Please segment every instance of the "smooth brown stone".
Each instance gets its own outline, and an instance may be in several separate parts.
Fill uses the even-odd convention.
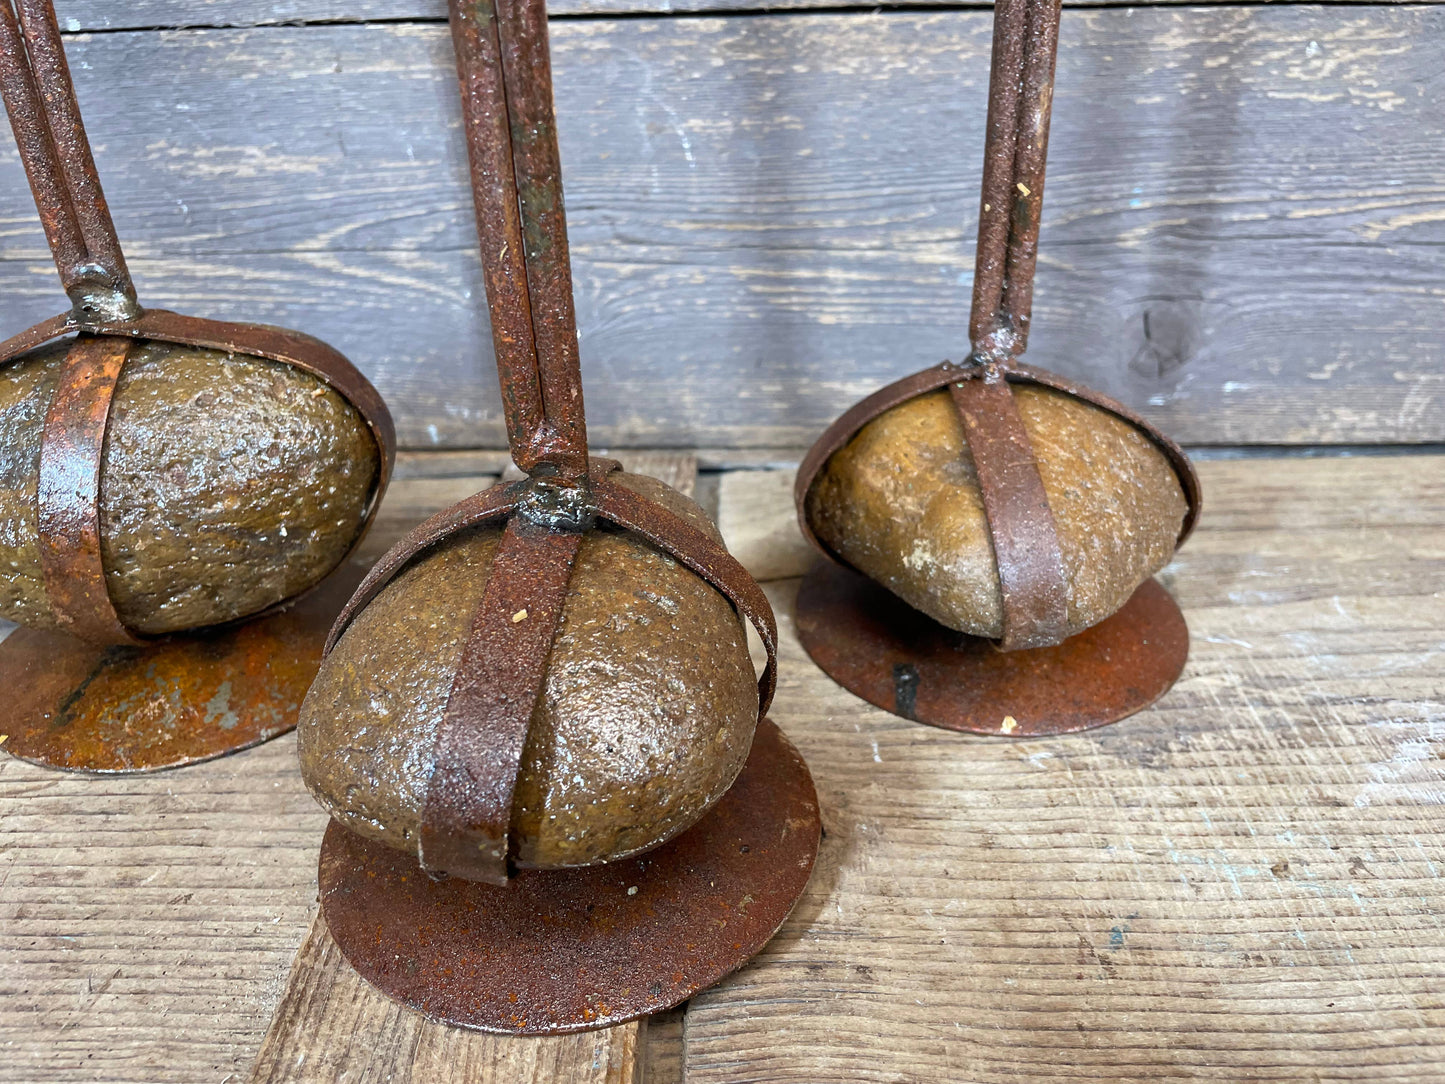
[[[123,624],[140,633],[161,634],[225,622],[258,612],[315,584],[338,565],[357,537],[375,480],[379,462],[376,444],[359,413],[320,379],[274,361],[147,341],[135,348],[122,371],[112,405],[100,486],[102,554],[108,591]],[[37,540],[37,488],[42,426],[68,344],[61,341],[0,366],[0,616],[37,629],[57,627],[44,590]]]
[[[728,789],[748,755],[757,716],[757,686],[742,620],[727,600],[706,582],[638,537],[603,525],[583,536],[521,765],[511,829],[520,865],[544,868],[589,865],[648,850],[689,827]],[[297,741],[303,776],[316,799],[345,827],[415,855],[430,768],[430,753],[456,668],[501,535],[500,524],[461,532],[424,555],[398,575],[355,619],[325,662],[301,710]],[[721,543],[717,530],[694,503],[654,478],[616,473],[612,478],[667,507]]]
[[[809,491],[805,511],[819,539],[848,562],[945,626],[979,637],[1002,636],[1002,603],[997,568],[972,459],[965,446],[961,424],[946,390],[909,400],[873,420],[829,460]],[[1171,560],[1187,506],[1177,475],[1160,449],[1133,424],[1072,396],[1036,385],[1013,385],[1059,535],[1068,588],[1068,635],[1084,630],[1116,612],[1142,583]]]

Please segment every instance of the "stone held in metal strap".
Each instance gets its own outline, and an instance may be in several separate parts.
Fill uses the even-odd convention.
[[[767,599],[696,505],[662,483],[588,456],[543,0],[450,0],[494,346],[513,461],[531,477],[472,497],[413,531],[376,566],[332,631],[326,660],[303,708],[298,744],[304,779],[334,820],[323,844],[319,876],[327,926],[359,973],[397,1000],[450,1024],[510,1033],[551,1034],[601,1027],[676,1004],[741,965],[777,930],[807,884],[822,832],[816,797],[802,758],[765,717],[776,678],[776,625]],[[755,627],[768,655],[760,678],[748,654],[746,623]]]
[[[808,451],[794,490],[803,535],[825,556],[880,580],[912,605],[952,628],[994,639],[1006,650],[1054,645],[1112,614],[1193,530],[1199,506],[1199,481],[1182,449],[1114,400],[1053,374],[1018,363],[962,366],[946,363],[890,384],[843,414]],[[1074,409],[1080,424],[1099,426],[1104,415],[1114,418],[1097,437],[1098,447],[1141,450],[1121,441],[1125,430],[1144,437],[1148,455],[1159,456],[1159,467],[1146,470],[1151,490],[1174,491],[1182,514],[1163,512],[1133,526],[1119,519],[1129,508],[1109,486],[1135,486],[1136,475],[1121,480],[1082,460],[1068,460],[1068,440],[1051,447],[1048,476],[1058,501],[1067,489],[1075,495],[1067,510],[1094,509],[1097,519],[1059,525],[1015,396],[1030,386],[1049,397],[1030,405],[1030,415],[1050,416],[1059,393],[1088,407]],[[951,410],[931,409],[932,425],[945,426],[945,415],[957,415],[958,448],[967,453],[963,464],[951,464],[959,450],[909,448],[932,465],[928,470],[879,467],[879,458],[914,429],[904,429],[857,453],[864,460],[829,463],[875,421],[946,388]],[[1079,568],[1090,556],[1075,531],[1117,529],[1132,561],[1113,579]],[[863,539],[847,511],[823,505],[841,494],[856,507],[872,489],[896,537],[911,539],[899,559],[880,551],[897,539],[876,529]],[[968,561],[958,555],[969,542],[956,517],[940,512],[951,501],[981,507],[982,536]],[[969,582],[956,601],[928,589],[960,567]],[[1074,598],[1073,581],[1087,581],[1096,598]],[[914,535],[920,522],[934,523],[926,540]],[[918,489],[918,510],[898,495]],[[1154,540],[1136,525],[1170,532]],[[921,568],[921,555],[945,571]],[[952,542],[953,554],[932,554]]]
[[[1181,449],[1119,403],[1020,362],[1029,334],[1060,14],[1060,0],[998,0],[996,5],[968,362],[960,367],[947,363],[886,386],[845,413],[818,439],[799,469],[795,497],[803,534],[826,555],[878,580],[948,628],[995,639],[1003,650],[1051,647],[1115,613],[1188,535],[1198,514],[1199,485]],[[1020,404],[1020,389],[1029,385],[1062,393],[1086,405],[1063,436],[1076,444],[1060,457],[1071,469],[1041,459]],[[943,447],[954,435],[945,421],[909,445],[899,435],[927,395],[945,387],[961,437],[956,450]],[[960,493],[978,502],[984,524],[973,553],[964,554],[960,530],[923,529],[931,516],[954,528]],[[1113,490],[1087,444],[1113,459],[1132,454],[1142,468],[1137,477],[1115,470]],[[1100,556],[1086,545],[1065,545],[1097,526],[1115,530],[1113,551]],[[1050,480],[1055,501],[1077,492],[1071,511],[1087,510],[1099,523],[1059,523],[1060,509],[1051,505]],[[902,453],[936,461],[933,474],[913,477]],[[1152,459],[1129,444],[1142,433],[1152,447]],[[1029,410],[1047,414],[1050,398],[1041,394]],[[1101,577],[1088,564],[1117,563]],[[1124,505],[1145,515],[1110,515]],[[1084,581],[1098,581],[1103,591],[1084,591]],[[1179,486],[1161,478],[1168,464]]]
[[[94,643],[137,644],[159,635],[259,616],[291,603],[315,586],[359,544],[379,505],[390,474],[396,444],[391,418],[375,389],[341,354],[310,336],[265,326],[204,320],[139,306],[96,174],[50,0],[0,0],[0,87],[60,275],[73,304],[71,310],[0,344],[0,377],[51,363],[45,345],[74,335],[39,425],[26,429],[35,407],[15,382],[0,391],[0,427],[9,435],[7,475],[25,474],[27,455],[35,455],[34,544],[27,542],[28,492],[24,479],[0,491],[0,514],[21,521],[6,583],[0,581],[0,615],[40,627],[57,627]],[[243,444],[265,429],[267,382],[280,394],[295,394],[298,430],[319,445],[281,447],[279,429],[270,436],[278,448],[270,476],[212,490],[197,480],[168,485],[179,493],[173,508],[158,502],[145,539],[106,524],[132,512],[105,500],[106,493],[161,487],[146,474],[185,472],[185,467],[130,457],[123,480],[110,479],[104,464],[118,412],[129,418],[125,389],[135,364],[180,376],[204,370],[241,374],[228,392],[236,400],[261,404],[232,427]],[[274,523],[248,522],[248,499],[256,509],[311,501],[310,495],[278,492],[295,486],[300,461],[330,454],[339,461],[321,469],[335,485],[290,523],[296,540],[277,546],[288,534],[284,511]],[[168,404],[203,427],[199,438],[184,432],[126,428],[125,434],[165,453],[187,440],[222,441],[235,417],[207,417],[197,403]],[[193,537],[203,530],[233,540],[223,567],[187,580],[207,550],[166,541],[171,535]],[[260,473],[267,462],[264,446],[248,450]],[[106,550],[125,554],[120,567],[107,565]],[[138,408],[137,415],[164,414],[163,404]],[[229,470],[252,461],[229,454]],[[32,389],[45,383],[43,376],[25,378]],[[156,380],[136,395],[155,396]],[[293,375],[272,375],[278,362]]]
[[[425,870],[503,884],[517,865],[546,868],[612,861],[659,845],[689,827],[724,793],[743,763],[755,723],[770,702],[776,674],[776,625],[764,594],[745,571],[707,531],[694,505],[678,514],[682,498],[654,481],[618,474],[615,461],[594,459],[585,495],[586,523],[579,528],[536,522],[535,496],[551,487],[534,479],[494,487],[420,525],[380,560],[335,624],[324,668],[302,710],[299,753],[312,792],[345,826],[415,853]],[[503,521],[506,525],[492,551],[480,597],[470,615],[437,615],[420,583],[476,539],[475,529]],[[461,633],[466,642],[449,654],[417,643],[413,660],[406,645],[378,642],[378,629],[352,627],[379,605],[398,638]],[[743,697],[730,675],[750,671],[739,615],[756,627],[769,657],[754,691]],[[543,762],[569,748],[574,753],[558,780]],[[717,624],[705,598],[717,596],[734,627]],[[529,739],[553,743],[523,764]],[[556,669],[582,671],[572,693]],[[435,678],[404,670],[433,666],[449,671]],[[519,773],[526,782],[528,810],[517,804]],[[537,826],[525,842],[513,837],[523,821]],[[585,546],[581,578],[569,589],[580,549]],[[427,743],[425,757],[390,752]],[[394,703],[397,691],[409,699],[376,713],[375,702]],[[455,599],[457,589],[433,578],[439,592]],[[548,684],[561,703],[539,703]],[[441,709],[427,703],[444,691]],[[408,606],[406,592],[423,591]]]

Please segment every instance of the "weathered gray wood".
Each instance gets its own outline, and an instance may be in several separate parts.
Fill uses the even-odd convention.
[[[56,0],[56,8],[68,32],[157,28],[236,27],[413,20],[445,20],[446,0],[269,0],[96,0]],[[878,4],[855,0],[632,0],[553,0],[547,5],[552,16],[643,13],[661,14],[695,12],[805,9],[814,8],[876,8]],[[988,7],[987,0],[894,0],[891,7]],[[1066,7],[1094,6],[1110,0],[1068,0]],[[1195,0],[1151,0],[1166,3],[1187,3]],[[1380,0],[1353,0],[1364,4]],[[1419,0],[1384,0],[1403,3]],[[1225,0],[1202,0],[1206,2],[1229,2]]]
[[[249,1078],[252,1084],[432,1084],[562,1084],[636,1084],[640,1026],[627,1025],[579,1035],[524,1040],[483,1034],[437,1025],[379,994],[350,967],[331,937],[321,914],[317,912],[296,956],[287,985]]]
[[[719,511],[718,526],[731,553],[761,582],[803,575],[817,558],[817,553],[804,539],[793,507],[793,488],[796,477],[796,469],[777,470],[737,470],[720,475],[718,498]]]
[[[1077,11],[1064,20],[1032,360],[1092,381],[1192,443],[1443,440],[1441,294],[1445,280],[1445,85],[1439,78],[1444,13],[1435,7],[1271,7]],[[990,21],[987,11],[566,22],[554,26],[558,107],[568,188],[590,423],[599,445],[802,446],[857,397],[888,379],[960,353],[964,343]],[[72,56],[109,191],[145,299],[194,311],[286,323],[321,335],[355,357],[395,407],[404,445],[502,445],[446,29],[430,24],[100,35],[72,40]],[[16,329],[57,309],[60,298],[11,146],[0,140],[0,324]]]
[[[686,1004],[678,1009],[648,1017],[642,1030],[642,1053],[639,1084],[685,1084],[685,1032]]]

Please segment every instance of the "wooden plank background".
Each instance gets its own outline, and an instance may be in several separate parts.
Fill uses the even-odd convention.
[[[124,0],[54,0],[67,32],[194,27],[238,27],[381,21],[440,21],[446,18],[446,0]],[[883,5],[858,0],[621,0],[553,0],[547,6],[552,17],[622,14],[665,14],[716,11],[762,10],[766,11],[817,8],[875,10]],[[891,0],[889,8],[925,7],[974,8],[990,6],[986,0]],[[1066,6],[1097,6],[1114,0],[1065,0]],[[1226,3],[1230,0],[1157,0],[1166,3]],[[1383,0],[1401,3],[1440,2],[1436,0]],[[1343,2],[1378,3],[1382,0],[1339,0]]]
[[[1445,309],[1445,12],[1431,5],[1221,6],[1073,9],[1065,16],[1032,358],[1133,403],[1180,439],[1198,444],[1445,441],[1441,394]],[[561,20],[554,22],[557,85],[591,423],[600,439],[622,447],[801,447],[849,403],[886,380],[961,352],[970,279],[990,18],[988,11],[957,10]],[[323,336],[351,355],[392,402],[406,447],[499,447],[502,443],[447,38],[433,2],[357,7],[382,21],[342,25],[80,34],[68,43],[100,163],[145,301],[207,314],[284,323]],[[0,320],[14,330],[58,309],[61,299],[11,144],[0,138]],[[81,26],[125,10],[167,26],[211,12],[229,19],[324,17],[335,3],[91,3],[69,8]]]

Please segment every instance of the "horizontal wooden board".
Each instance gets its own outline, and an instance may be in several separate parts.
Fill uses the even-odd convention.
[[[67,31],[241,27],[379,21],[442,20],[446,18],[446,0],[214,0],[75,0],[55,0],[56,9]],[[816,8],[877,10],[881,5],[860,0],[594,0],[551,0],[547,7],[553,17],[623,14],[668,14],[698,12],[802,10]],[[965,8],[990,6],[987,0],[889,0],[888,8]],[[1107,5],[1114,0],[1065,0],[1068,7]],[[1151,0],[1166,3],[1197,3],[1201,0]],[[1423,0],[1387,0],[1387,2],[1415,3]],[[1345,0],[1349,2],[1375,2],[1379,0]],[[1202,0],[1207,3],[1229,0]]]
[[[654,1084],[995,1081],[1361,1081],[1432,1084],[1445,1076],[1445,929],[1440,912],[1445,756],[1445,456],[1207,461],[1199,465],[1208,503],[1199,529],[1164,577],[1188,616],[1194,643],[1185,677],[1158,706],[1113,728],[1059,739],[1014,742],[960,737],[897,720],[838,690],[806,660],[791,632],[791,582],[769,586],[784,632],[779,691],[772,715],[809,757],[828,832],[809,891],[779,936],[755,962],[669,1020],[640,1054]],[[244,1082],[314,912],[316,850],[326,818],[303,789],[289,736],[230,758],[152,777],[84,778],[0,758],[0,1076],[7,1081]],[[439,1031],[417,1047],[414,1022],[350,986],[360,1031],[313,1052],[339,1081],[383,1080],[392,1065],[467,1064],[456,1052],[468,1037]],[[410,458],[408,476],[389,493],[374,545],[487,482]],[[723,520],[751,527],[755,555],[769,536],[788,542],[786,484],[724,481]],[[475,1075],[517,1067],[501,1052]],[[327,965],[315,940],[298,966]]]
[[[1141,409],[1182,441],[1211,443],[1380,442],[1445,440],[1441,394],[1445,347],[1445,83],[1440,77],[1445,14],[1435,7],[1257,7],[1073,11],[1065,18],[1031,360],[1081,378]],[[590,420],[597,439],[620,446],[802,446],[857,397],[901,374],[959,354],[964,345],[991,17],[965,12],[566,21],[554,27],[557,85]],[[102,168],[145,300],[201,313],[290,324],[326,338],[353,356],[393,405],[406,447],[502,445],[447,34],[440,24],[99,34],[73,40],[72,55]],[[0,146],[0,320],[17,329],[60,304],[13,151]]]

